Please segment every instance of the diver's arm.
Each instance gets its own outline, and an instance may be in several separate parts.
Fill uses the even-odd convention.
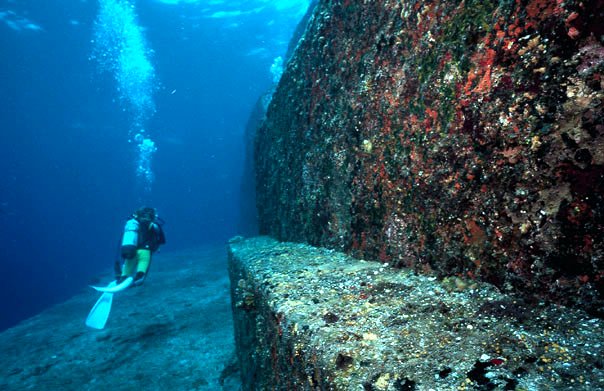
[[[165,244],[166,242],[165,235],[163,230],[161,226],[159,225],[158,224],[159,229],[158,236],[158,244],[161,245]]]

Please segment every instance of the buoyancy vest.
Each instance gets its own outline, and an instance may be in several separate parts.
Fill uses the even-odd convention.
[[[132,218],[127,221],[124,229],[124,233],[122,241],[122,246],[134,246],[141,249],[149,249],[152,251],[156,251],[160,245],[165,243],[165,238],[161,226],[155,222],[146,222],[142,224],[134,218]]]

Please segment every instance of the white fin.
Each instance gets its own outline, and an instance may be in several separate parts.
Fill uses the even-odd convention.
[[[123,290],[127,288],[131,285],[133,281],[133,277],[128,277],[122,282],[118,285],[116,285],[115,281],[109,284],[109,285],[105,287],[102,287],[90,286],[94,289],[100,292],[102,292],[115,293]]]

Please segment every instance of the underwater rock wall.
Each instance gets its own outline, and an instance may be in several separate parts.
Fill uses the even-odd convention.
[[[455,275],[487,281],[507,290],[523,292],[526,296],[579,306],[599,316],[604,316],[604,129],[602,112],[604,53],[603,0],[571,1],[540,0],[519,1],[324,1],[319,2],[309,25],[281,79],[256,140],[257,201],[261,232],[285,240],[301,241],[343,250],[355,256],[440,275]]]

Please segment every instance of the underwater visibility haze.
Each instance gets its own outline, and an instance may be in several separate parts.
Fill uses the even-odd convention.
[[[0,389],[270,390],[274,389],[387,390],[604,390],[604,12],[604,0],[438,1],[262,0],[0,0],[0,80],[0,305]]]
[[[279,78],[290,37],[308,7],[308,0],[255,1],[151,0],[9,1],[0,1],[0,48],[3,60],[0,69],[0,165],[2,176],[0,183],[0,329],[4,329],[83,289],[114,262],[124,222],[139,205],[153,205],[166,222],[167,249],[194,247],[207,243],[223,243],[230,237],[241,232],[240,204],[246,195],[240,194],[244,159],[244,128],[255,103]]]

